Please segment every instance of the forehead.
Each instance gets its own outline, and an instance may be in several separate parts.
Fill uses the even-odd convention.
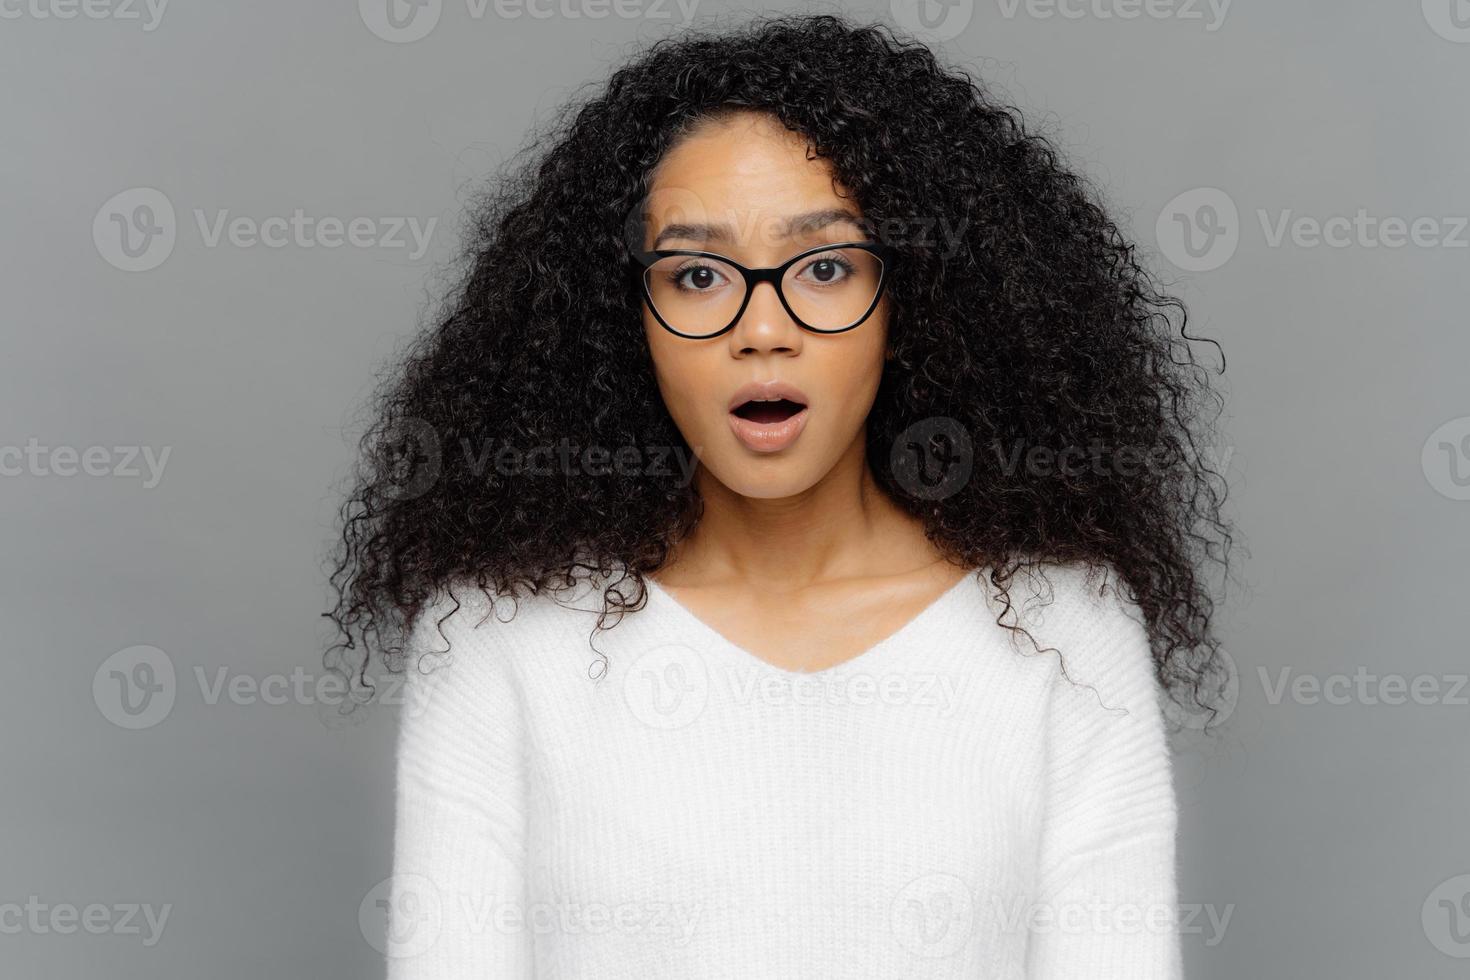
[[[669,149],[653,172],[644,213],[653,235],[672,227],[704,230],[693,238],[746,244],[785,242],[823,234],[831,228],[851,228],[863,213],[836,179],[830,162],[815,155],[808,137],[785,128],[777,119],[764,113],[744,111],[704,122]],[[842,222],[844,213],[853,221]]]
[[[769,113],[741,110],[704,120],[673,144],[665,153],[655,170],[655,182],[719,178],[741,180],[757,179],[773,172],[783,177],[815,181],[830,179],[831,170],[828,162],[813,155],[809,138],[788,129]]]

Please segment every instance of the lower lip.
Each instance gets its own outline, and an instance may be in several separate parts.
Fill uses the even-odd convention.
[[[770,423],[758,423],[741,417],[731,412],[728,416],[731,428],[736,438],[750,450],[763,453],[777,452],[792,445],[803,431],[809,412],[804,406],[801,411],[780,422]]]

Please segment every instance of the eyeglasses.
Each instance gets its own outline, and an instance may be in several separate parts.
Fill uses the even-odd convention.
[[[643,296],[658,322],[673,334],[690,339],[708,339],[725,333],[737,323],[748,304],[756,283],[771,282],[786,311],[803,329],[828,335],[853,329],[866,320],[877,307],[889,270],[897,256],[895,248],[879,242],[851,242],[825,245],[803,251],[778,266],[752,269],[718,253],[680,249],[633,253],[643,270],[639,278]]]

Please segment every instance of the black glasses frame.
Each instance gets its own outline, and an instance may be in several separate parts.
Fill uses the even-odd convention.
[[[756,284],[770,282],[788,315],[802,328],[818,334],[837,334],[856,328],[870,317],[882,298],[891,266],[898,257],[898,249],[881,242],[862,241],[826,244],[805,250],[777,266],[761,268],[749,268],[722,254],[707,251],[679,249],[644,252],[634,250],[633,254],[640,267],[635,270],[643,300],[663,328],[678,336],[689,339],[710,339],[723,335],[735,326],[747,307]],[[811,255],[833,250],[854,248],[868,251],[879,259],[880,267],[878,284],[870,307],[850,325],[833,329],[817,328],[803,321],[794,311],[784,294],[781,283],[787,270],[801,260]],[[653,301],[647,280],[647,270],[660,259],[674,256],[684,256],[712,258],[739,271],[745,281],[745,294],[739,308],[729,322],[720,329],[709,333],[693,334],[681,332],[666,321]]]

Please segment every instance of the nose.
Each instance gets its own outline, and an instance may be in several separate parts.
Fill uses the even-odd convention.
[[[769,282],[760,282],[755,285],[745,309],[728,337],[732,355],[743,356],[759,353],[794,355],[800,352],[803,341],[803,331],[787,312],[779,297],[775,285]]]

